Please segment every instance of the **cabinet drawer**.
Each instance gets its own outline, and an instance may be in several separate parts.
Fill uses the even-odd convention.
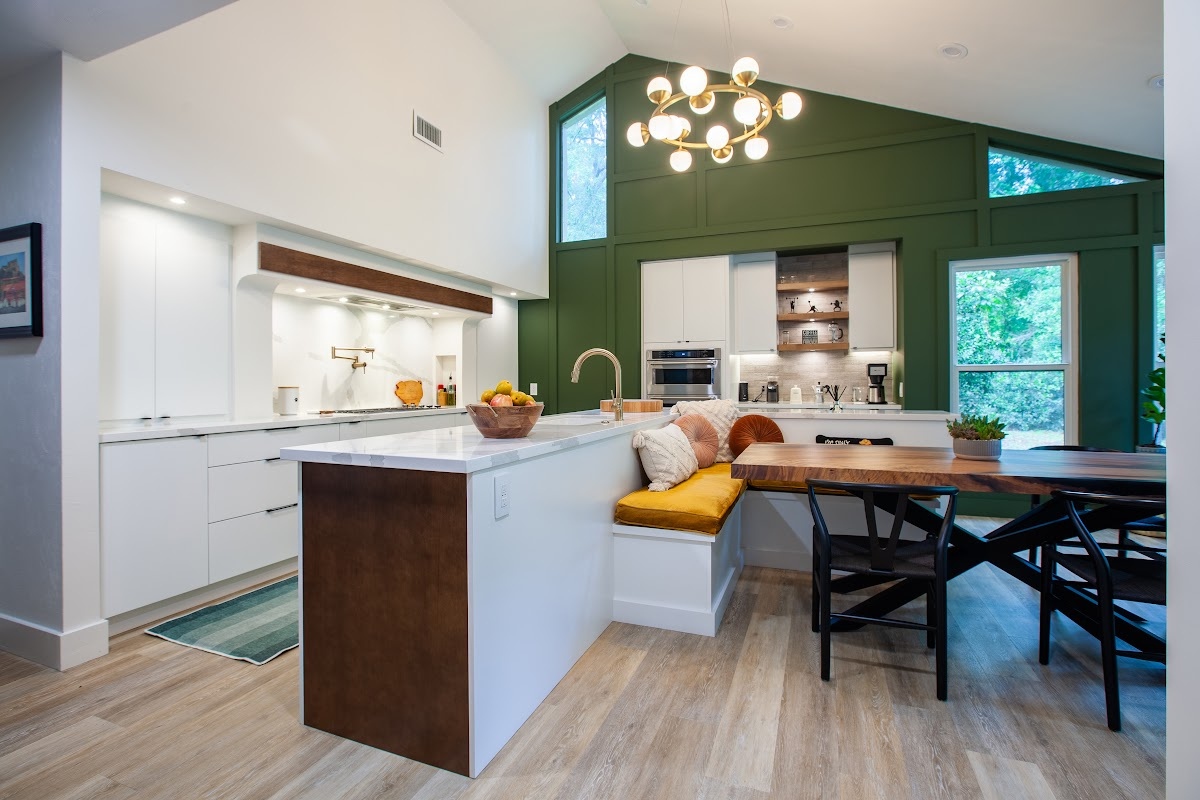
[[[231,464],[277,458],[281,448],[338,440],[338,426],[334,424],[322,425],[312,425],[294,428],[268,429],[208,435],[209,467]]]
[[[276,459],[241,463],[208,468],[208,522],[215,522],[297,503],[298,496],[298,462]]]
[[[214,583],[297,556],[298,549],[299,521],[298,506],[292,506],[278,511],[262,512],[210,524],[208,528],[209,552],[209,581]]]

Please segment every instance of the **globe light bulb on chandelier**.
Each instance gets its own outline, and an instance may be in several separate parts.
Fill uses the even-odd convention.
[[[711,150],[719,150],[729,144],[730,138],[728,130],[723,126],[718,124],[709,128],[706,134],[706,143]]]
[[[712,159],[717,163],[726,163],[731,160],[733,153],[733,147],[730,145],[726,145],[725,147],[718,150],[712,150]]]
[[[762,137],[756,136],[749,139],[745,142],[745,151],[747,156],[753,160],[758,160],[767,154],[768,146],[768,141]]]
[[[690,97],[696,97],[703,93],[708,83],[708,76],[705,70],[698,66],[690,66],[680,75],[680,89]]]
[[[679,148],[671,153],[669,160],[670,166],[677,172],[683,172],[691,167],[693,159],[691,154],[687,149]]]
[[[641,147],[645,145],[651,137],[648,129],[645,123],[639,122],[634,122],[627,130],[626,134],[628,142],[635,147]]]
[[[744,125],[753,125],[757,123],[758,119],[762,112],[762,106],[758,98],[751,96],[745,96],[735,102],[733,110],[733,115],[736,120]]]
[[[648,129],[651,137],[657,140],[664,140],[670,138],[674,126],[670,115],[663,113],[657,113],[649,119]]]

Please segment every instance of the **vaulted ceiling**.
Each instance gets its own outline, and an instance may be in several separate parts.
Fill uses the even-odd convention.
[[[1163,154],[1163,91],[1150,83],[1162,70],[1162,0],[1007,0],[1001,3],[980,0],[654,0],[444,0],[549,104],[626,53],[699,64],[716,72],[728,68],[732,58],[746,53],[759,59],[764,79],[793,86],[1154,157]],[[3,0],[0,4],[0,78],[41,57],[60,50],[88,61],[223,6],[234,0]],[[947,59],[939,50],[950,43],[966,46],[966,57]]]

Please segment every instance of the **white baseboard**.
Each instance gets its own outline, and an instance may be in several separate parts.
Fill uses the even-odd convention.
[[[56,631],[41,625],[0,614],[0,648],[15,655],[60,671],[64,671],[85,662],[104,655],[108,653],[108,622],[104,619],[67,632]]]
[[[108,620],[109,635],[114,636],[171,617],[176,616],[196,607],[208,604],[225,596],[237,593],[296,571],[297,559],[293,558],[283,562],[213,584],[167,600],[115,616]]]
[[[711,610],[703,611],[617,599],[613,600],[613,615],[614,621],[711,637],[715,636],[725,612],[732,598],[740,571],[740,567],[730,569],[720,593],[717,597]]]

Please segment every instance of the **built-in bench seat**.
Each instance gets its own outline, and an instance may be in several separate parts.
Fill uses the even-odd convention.
[[[731,463],[717,463],[698,471],[684,482],[666,491],[654,492],[644,488],[627,495],[618,502],[615,517],[617,523],[628,525],[717,535],[746,487],[746,481],[731,478]]]

